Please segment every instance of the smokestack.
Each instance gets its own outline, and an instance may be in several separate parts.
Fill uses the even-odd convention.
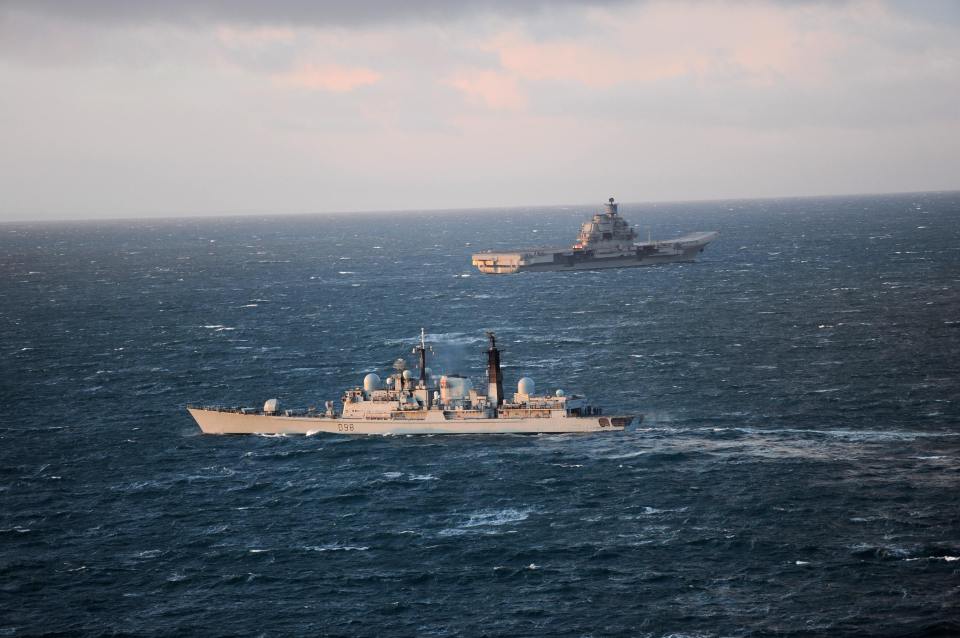
[[[496,346],[494,333],[487,331],[487,335],[490,341],[490,346],[488,350],[488,400],[495,403],[498,408],[503,404],[503,386],[499,352]]]

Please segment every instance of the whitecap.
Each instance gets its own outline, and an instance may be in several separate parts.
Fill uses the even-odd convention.
[[[683,507],[670,509],[669,508],[661,509],[648,506],[644,506],[644,514],[655,514],[677,512],[685,512],[687,509],[687,507]]]
[[[498,526],[521,521],[526,520],[533,509],[520,510],[513,508],[506,508],[501,510],[482,510],[469,516],[468,520],[463,525],[463,527]]]
[[[304,549],[311,551],[321,552],[334,551],[366,551],[370,549],[368,546],[360,546],[340,545],[335,543],[333,544],[315,546],[305,546]]]
[[[918,557],[905,559],[906,562],[918,561],[923,560],[942,560],[946,562],[952,562],[960,560],[960,556],[953,556],[945,555],[943,556],[936,556]]]
[[[605,458],[611,460],[620,460],[624,459],[635,458],[648,453],[649,452],[644,450],[616,455],[612,455]]]
[[[0,529],[0,533],[12,532],[21,533],[27,533],[31,531],[31,528],[25,528],[18,525],[11,528]]]
[[[497,528],[508,524],[522,521],[527,519],[532,509],[522,510],[510,508],[499,510],[488,509],[471,514],[466,521],[454,528],[443,529],[439,532],[439,536],[457,536],[474,533],[486,534],[490,535],[504,533],[496,530],[483,528]],[[506,533],[511,533],[516,530],[507,530]]]

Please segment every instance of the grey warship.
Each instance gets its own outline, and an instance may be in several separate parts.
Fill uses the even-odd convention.
[[[495,251],[484,251],[472,255],[472,262],[483,274],[508,274],[524,271],[561,271],[632,267],[691,261],[720,233],[715,231],[698,232],[667,240],[636,241],[638,235],[634,229],[618,212],[618,205],[612,196],[604,206],[604,210],[593,215],[592,219],[582,225],[577,241],[569,248],[537,248],[505,252]]]
[[[588,433],[618,431],[641,422],[642,416],[608,416],[584,397],[558,390],[552,394],[536,395],[534,381],[527,377],[519,379],[516,392],[509,398],[504,392],[499,350],[493,333],[487,333],[490,345],[487,351],[487,389],[475,388],[470,378],[456,374],[434,376],[427,364],[428,347],[423,330],[413,351],[417,356],[419,372],[416,379],[402,357],[394,363],[394,372],[382,382],[377,373],[366,374],[362,385],[345,391],[339,406],[328,400],[323,411],[315,408],[281,410],[278,399],[268,399],[262,408],[188,405],[188,410],[204,434],[311,434],[323,432],[355,435]]]

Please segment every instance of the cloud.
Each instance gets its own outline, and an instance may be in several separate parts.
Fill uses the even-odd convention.
[[[500,35],[488,48],[497,53],[502,67],[519,78],[529,81],[553,81],[578,83],[588,88],[609,88],[620,84],[638,81],[652,81],[681,75],[691,70],[700,60],[659,55],[633,56],[629,48],[618,48],[607,43],[564,41],[540,42],[530,40],[517,32]]]
[[[271,46],[281,43],[290,43],[295,41],[298,33],[291,27],[267,27],[239,28],[228,26],[221,26],[216,30],[219,41],[226,46],[240,47],[255,46]]]
[[[278,85],[313,90],[323,90],[338,93],[344,93],[352,91],[360,87],[372,85],[380,81],[383,75],[368,68],[356,67],[345,67],[333,65],[318,65],[306,64],[294,70],[274,75],[273,79]]]
[[[311,211],[592,201],[598,188],[627,184],[636,198],[678,198],[956,187],[960,166],[960,39],[955,21],[936,19],[949,5],[928,4],[923,15],[877,0],[838,2],[746,1],[526,2],[423,0],[375,2],[133,1],[0,0],[0,140],[0,214],[47,212],[54,215],[209,212],[234,210]]]
[[[202,24],[206,23],[320,26],[351,26],[378,25],[401,22],[444,22],[478,14],[527,15],[570,7],[607,6],[622,4],[630,0],[357,0],[347,2],[340,0],[274,0],[267,2],[256,0],[167,0],[160,2],[145,0],[85,0],[81,2],[64,2],[60,0],[5,0],[3,9],[70,20],[106,23],[146,23]]]
[[[838,45],[837,38],[819,25],[805,23],[806,8],[802,6],[790,9],[769,5],[687,3],[651,3],[614,13],[596,10],[590,13],[588,20],[592,27],[576,37],[536,38],[519,31],[502,33],[487,44],[487,49],[497,54],[503,69],[526,81],[548,81],[577,83],[592,90],[625,85],[647,84],[680,77],[703,79],[722,77],[727,81],[769,83],[788,78],[792,81],[806,82],[823,71]]]
[[[521,110],[527,105],[528,101],[526,97],[519,89],[517,80],[511,75],[489,70],[472,69],[459,71],[447,79],[448,84],[465,94],[469,100],[483,104],[490,108],[498,110]]]

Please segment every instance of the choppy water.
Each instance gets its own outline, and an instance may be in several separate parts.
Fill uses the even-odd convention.
[[[697,229],[723,232],[696,264],[597,272],[481,276],[469,267],[469,252],[482,247],[568,243],[588,209],[541,209],[418,214],[0,226],[0,426],[0,635],[178,635],[947,636],[960,632],[960,193],[623,207],[624,216],[663,237]],[[641,430],[603,436],[399,437],[205,437],[182,409],[187,402],[254,404],[277,395],[286,405],[315,405],[406,353],[422,325],[433,335],[440,365],[481,373],[484,329],[500,336],[508,387],[522,374],[534,377],[540,389],[583,391],[610,410],[646,412]]]

